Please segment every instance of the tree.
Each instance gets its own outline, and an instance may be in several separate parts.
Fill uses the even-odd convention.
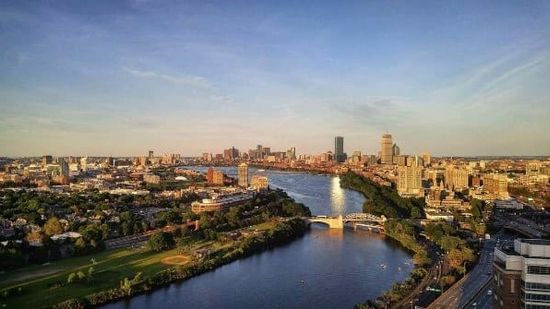
[[[48,219],[44,226],[44,231],[46,235],[50,236],[63,233],[63,228],[57,217],[53,217],[49,219]]]
[[[153,251],[158,252],[172,248],[175,246],[175,242],[172,234],[171,233],[163,232],[159,232],[152,235],[148,242],[148,247]]]
[[[35,230],[33,230],[27,234],[25,238],[29,243],[37,242],[41,242],[42,240],[42,234],[39,232]]]

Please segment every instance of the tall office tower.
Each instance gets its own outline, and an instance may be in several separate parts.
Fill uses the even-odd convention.
[[[550,308],[548,299],[550,294],[550,241],[541,239],[515,239],[513,246],[504,243],[500,246],[497,246],[494,251],[493,270],[492,279],[495,292],[493,299],[493,308],[504,308],[508,309],[523,308]]]
[[[85,172],[86,170],[87,172],[87,157],[82,157],[80,160],[80,166],[81,170]]]
[[[69,177],[69,167],[67,161],[63,158],[58,158],[58,162],[60,167],[60,175],[64,177]]]
[[[286,155],[287,159],[291,160],[295,160],[296,158],[296,148],[294,147],[292,147],[287,150]]]
[[[255,159],[259,160],[263,159],[263,149],[262,145],[257,145],[257,147],[255,155]]]
[[[42,158],[42,165],[52,164],[53,160],[51,155],[44,155]]]
[[[392,135],[390,134],[384,134],[381,139],[381,150],[380,155],[381,163],[384,164],[392,164],[393,162],[393,146]]]
[[[400,154],[400,147],[396,144],[394,143],[392,147],[392,155],[395,156],[401,155]]]
[[[148,158],[153,158],[154,154],[154,151],[150,151],[152,150],[148,151]]]
[[[334,153],[334,157],[336,162],[343,162],[346,160],[344,152],[344,138],[340,136],[336,136],[335,138]]]
[[[422,184],[422,168],[417,166],[399,166],[398,171],[398,176],[397,189],[400,196],[407,197],[423,197],[424,195]]]
[[[245,163],[241,163],[238,167],[238,184],[240,187],[247,188],[248,186],[248,165]]]

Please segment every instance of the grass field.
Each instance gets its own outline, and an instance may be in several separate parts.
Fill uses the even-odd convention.
[[[20,287],[22,291],[20,295],[14,295],[5,300],[0,300],[0,306],[10,308],[35,308],[48,307],[70,298],[79,297],[118,286],[121,279],[125,277],[131,278],[138,272],[142,272],[146,277],[170,266],[160,262],[165,258],[178,255],[175,249],[158,253],[151,252],[146,249],[118,249],[103,252],[93,255],[62,260],[46,265],[39,265],[27,267],[22,269],[4,273],[0,282],[0,293],[7,289]],[[62,287],[54,287],[57,282],[66,283],[68,275],[73,272],[81,271],[85,274],[92,265],[95,271],[92,282],[73,283]],[[91,262],[92,257],[96,263]]]

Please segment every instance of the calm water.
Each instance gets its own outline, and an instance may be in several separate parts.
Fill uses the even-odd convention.
[[[119,308],[325,308],[350,308],[357,303],[376,297],[392,286],[396,282],[404,280],[412,268],[410,256],[403,250],[378,235],[362,231],[340,230],[330,230],[321,225],[313,225],[311,230],[303,237],[288,244],[221,267],[213,271],[180,283],[175,283],[163,289],[105,306],[110,309]],[[314,214],[336,215],[360,211],[363,201],[362,195],[352,191],[340,189],[338,177],[275,171],[266,171],[271,186],[281,188],[298,201],[308,205]],[[235,168],[224,168],[229,175],[235,175]]]

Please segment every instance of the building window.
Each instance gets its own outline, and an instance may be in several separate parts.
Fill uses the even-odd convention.
[[[550,295],[543,294],[525,293],[525,299],[526,303],[528,301],[547,302],[550,302]],[[549,305],[548,303],[548,307],[543,307],[546,308],[550,308],[550,304]]]
[[[528,274],[543,275],[550,275],[550,267],[540,266],[528,266],[527,272]]]
[[[515,293],[515,279],[510,279],[510,293]]]
[[[531,290],[546,291],[550,291],[550,284],[538,283],[526,282],[522,281],[522,285],[525,290]]]
[[[543,305],[539,304],[535,305],[531,304],[526,304],[525,308],[528,309],[549,309],[550,307],[550,305]]]

